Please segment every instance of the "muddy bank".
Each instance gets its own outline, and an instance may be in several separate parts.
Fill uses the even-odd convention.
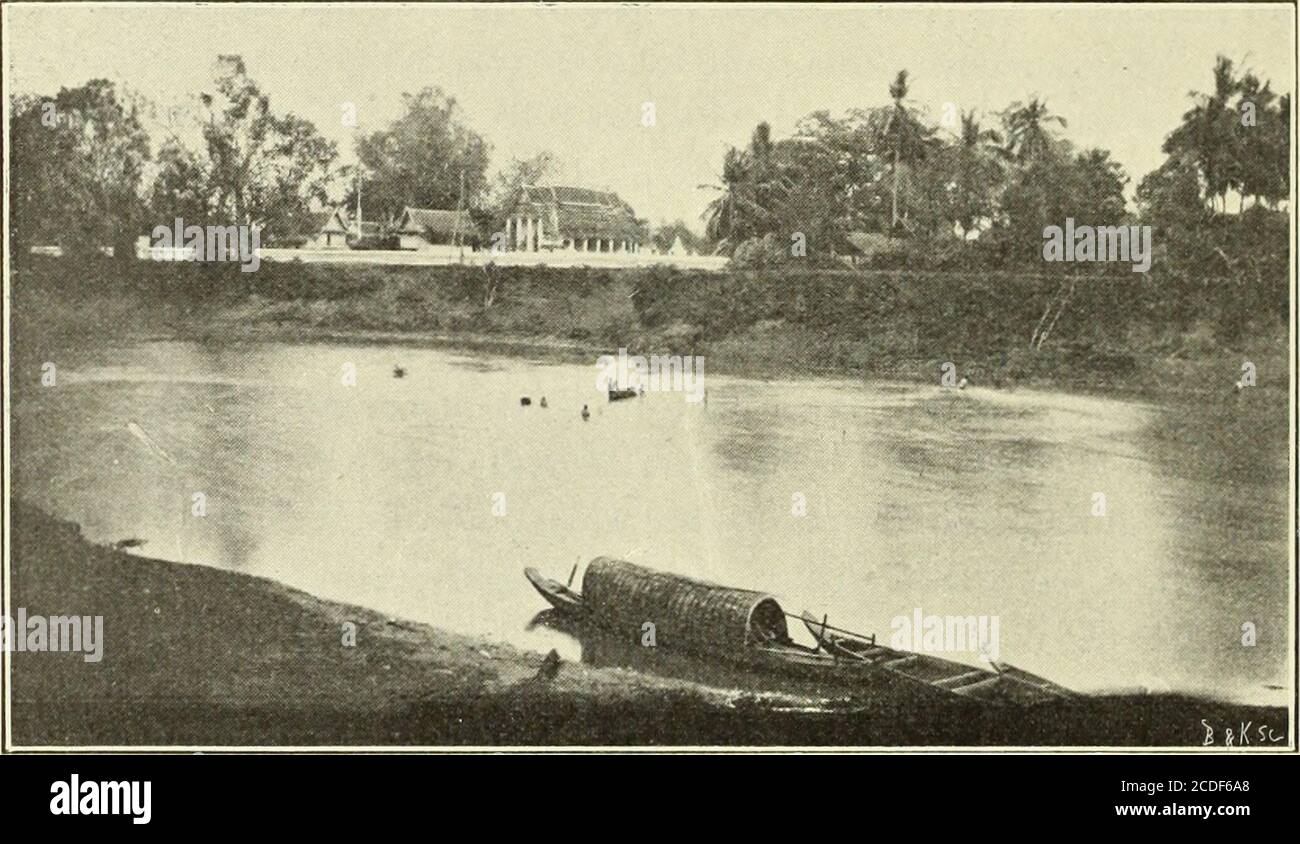
[[[1202,746],[1210,724],[1215,745],[1249,721],[1251,747],[1286,745],[1288,719],[1285,709],[1231,705],[1174,696],[1131,695],[1094,698],[1029,710],[959,701],[902,709],[884,702],[810,699],[721,689],[617,669],[564,662],[547,669],[543,655],[382,615],[362,608],[324,601],[263,578],[140,557],[84,541],[76,526],[12,502],[11,607],[31,614],[104,616],[103,661],[88,664],[79,653],[12,653],[12,743],[19,746],[116,745],[720,745],[1129,745]]]
[[[538,677],[544,657],[486,640],[453,634],[356,607],[323,601],[266,579],[205,567],[149,559],[85,542],[75,526],[14,501],[12,529],[11,606],[33,615],[103,616],[103,660],[91,663],[78,653],[13,652],[13,741],[20,745],[99,744],[339,744],[411,741],[454,743],[482,736],[481,711],[496,712],[520,701],[573,697],[612,706],[650,699],[688,699],[700,706],[730,706],[729,697],[686,685],[566,663],[549,680]],[[417,734],[402,729],[407,711],[455,713]],[[499,724],[503,736],[518,726]]]

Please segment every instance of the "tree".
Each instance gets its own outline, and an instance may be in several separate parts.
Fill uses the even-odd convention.
[[[879,219],[881,196],[875,191],[885,174],[876,146],[880,136],[878,111],[855,109],[842,118],[834,119],[825,111],[815,112],[799,122],[793,141],[803,144],[802,149],[789,145],[788,166],[795,185],[792,212],[799,213],[799,206],[814,202],[817,193],[825,197],[822,215],[830,217],[839,231],[884,228],[884,223]],[[814,224],[808,227],[815,230],[819,227]]]
[[[1001,222],[999,234],[1003,237],[1009,257],[1021,263],[1036,264],[1041,262],[1043,230],[1050,225],[1063,226],[1068,218],[1073,218],[1078,225],[1111,226],[1125,221],[1126,213],[1123,190],[1128,179],[1121,167],[1103,150],[1088,150],[1074,156],[1068,143],[1060,142],[1055,145],[1053,154],[1027,159],[1025,163],[1015,169],[1001,199]]]
[[[1095,226],[1107,226],[1116,225],[1124,221],[1126,213],[1124,189],[1129,180],[1121,165],[1111,159],[1108,151],[1096,147],[1084,151],[1076,156],[1069,171],[1069,181],[1065,214]]]
[[[1196,161],[1205,185],[1206,197],[1213,209],[1216,199],[1221,207],[1227,192],[1238,180],[1238,146],[1240,138],[1235,128],[1236,118],[1229,106],[1230,99],[1239,89],[1239,83],[1235,77],[1233,61],[1219,54],[1213,69],[1214,91],[1209,94],[1194,91],[1189,93],[1195,104],[1183,115],[1182,122],[1166,139],[1162,149],[1167,155],[1184,154]]]
[[[362,167],[361,185],[365,216],[370,219],[395,219],[406,206],[437,209],[471,208],[480,206],[487,186],[486,175],[489,151],[487,142],[461,122],[456,101],[435,87],[427,87],[414,94],[402,94],[406,112],[387,127],[358,138],[355,150]],[[353,186],[346,200],[350,206],[356,202],[356,190]]]
[[[902,168],[925,159],[929,151],[935,146],[934,129],[921,123],[914,107],[910,105],[907,96],[910,90],[908,71],[900,70],[888,90],[893,103],[884,116],[883,124],[880,130],[883,142],[880,146],[889,150],[892,159],[891,230],[897,229],[905,215],[900,216],[899,199]]]
[[[150,217],[155,224],[170,225],[175,219],[182,219],[187,224],[207,225],[212,212],[210,178],[203,161],[174,138],[164,142],[157,155],[158,170],[152,184],[149,201]]]
[[[915,144],[917,153],[896,169],[902,175],[896,186],[891,184],[887,199],[879,182],[869,186],[875,208],[891,207],[890,219],[879,227],[885,230],[892,221],[892,208],[897,201],[901,224],[912,237],[922,240],[933,239],[938,250],[953,254],[944,244],[951,242],[954,235],[987,228],[996,217],[1007,174],[1006,156],[1001,147],[1004,138],[998,131],[983,126],[974,111],[962,114],[959,132],[946,143],[933,127],[923,126],[924,133]],[[882,147],[883,155],[892,157],[893,147]]]
[[[545,150],[527,159],[513,159],[497,176],[491,190],[489,204],[499,209],[511,200],[525,186],[540,184],[554,176],[558,168],[557,157],[551,152]]]
[[[67,252],[94,252],[103,246],[113,245],[115,255],[126,260],[134,256],[134,240],[142,224],[143,208],[140,192],[143,167],[150,157],[149,139],[140,119],[142,103],[132,95],[120,95],[111,81],[98,79],[76,88],[63,88],[54,98],[16,97],[12,100],[9,133],[11,171],[11,241],[20,252],[37,243],[57,243]]]
[[[1008,156],[1018,164],[1026,164],[1057,153],[1057,140],[1050,128],[1051,123],[1064,128],[1068,125],[1065,119],[1051,113],[1045,101],[1034,95],[1027,103],[1015,102],[1002,113]]]
[[[324,202],[331,166],[337,154],[335,144],[323,138],[311,123],[290,113],[279,117],[271,112],[269,98],[249,76],[242,58],[231,54],[219,56],[213,90],[199,95],[206,114],[202,129],[208,160],[207,168],[213,212],[238,224],[268,228],[272,236],[294,234],[313,202]]]
[[[1290,94],[1276,95],[1268,83],[1247,70],[1238,76],[1233,61],[1218,55],[1212,73],[1214,85],[1211,93],[1190,92],[1194,104],[1164,141],[1165,162],[1141,181],[1137,194],[1142,221],[1155,227],[1167,264],[1180,273],[1212,279],[1208,295],[1216,297],[1220,315],[1215,329],[1228,338],[1236,337],[1257,314],[1273,312],[1272,303],[1282,301],[1281,313],[1286,313],[1284,292],[1290,249],[1288,216],[1267,210],[1289,194],[1290,140]],[[1239,196],[1238,214],[1226,214],[1227,194],[1236,191]],[[1246,208],[1247,197],[1255,201]]]
[[[834,148],[817,138],[798,137],[777,142],[775,158],[788,186],[784,201],[779,209],[780,221],[779,229],[786,252],[790,250],[792,235],[803,235],[808,256],[815,258],[829,258],[835,255],[850,228],[847,181],[844,163]]]
[[[1285,162],[1289,155],[1289,95],[1278,96],[1272,91],[1270,82],[1261,82],[1254,74],[1247,72],[1237,85],[1238,99],[1232,111],[1235,118],[1233,128],[1236,138],[1233,148],[1239,156],[1233,168],[1235,185],[1242,197],[1260,198],[1272,203],[1289,196],[1288,169]]]
[[[943,166],[948,180],[945,186],[946,201],[945,221],[960,228],[963,233],[972,230],[980,220],[993,218],[1005,174],[1004,138],[998,131],[984,128],[975,111],[961,113],[960,133],[955,144],[945,150]]]
[[[1233,61],[1219,54],[1212,71],[1213,88],[1210,93],[1191,91],[1193,106],[1183,115],[1180,123],[1166,138],[1162,148],[1170,159],[1195,166],[1203,191],[1203,199],[1212,212],[1226,210],[1226,197],[1231,190],[1239,193],[1242,208],[1248,196],[1274,205],[1289,195],[1290,137],[1290,94],[1279,96],[1272,91],[1270,83],[1247,71],[1238,77]]]
[[[758,206],[750,177],[748,160],[743,152],[733,147],[725,154],[718,185],[701,185],[701,189],[712,189],[719,193],[708,205],[704,214],[707,236],[719,245],[719,249],[729,251],[738,243],[753,236],[758,228],[756,221],[762,209]]]
[[[730,148],[725,155],[719,184],[699,186],[719,193],[708,205],[705,214],[707,236],[719,245],[719,249],[729,252],[745,240],[775,232],[781,225],[781,210],[789,195],[791,184],[788,176],[777,165],[775,149],[768,123],[762,122],[754,129],[748,149]]]

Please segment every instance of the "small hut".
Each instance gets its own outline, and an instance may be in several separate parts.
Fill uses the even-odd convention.
[[[582,595],[591,617],[598,625],[618,636],[640,641],[647,622],[654,625],[656,645],[702,652],[734,651],[757,643],[787,641],[788,633],[784,611],[772,596],[756,591],[726,587],[678,575],[660,572],[609,557],[598,557],[589,564],[583,578]]]

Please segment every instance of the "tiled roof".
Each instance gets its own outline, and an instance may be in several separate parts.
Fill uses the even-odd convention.
[[[631,207],[614,193],[570,186],[526,186],[520,191],[511,207],[513,213],[520,210],[536,215],[543,215],[546,235],[573,239],[600,238],[637,239],[641,233]]]
[[[346,214],[338,209],[335,209],[330,211],[322,212],[320,221],[316,228],[316,232],[343,233],[349,231],[349,225]]]
[[[450,236],[458,232],[464,234],[470,231],[472,224],[468,211],[425,209],[406,207],[398,221],[398,229],[401,233],[422,235],[431,231],[436,234]]]

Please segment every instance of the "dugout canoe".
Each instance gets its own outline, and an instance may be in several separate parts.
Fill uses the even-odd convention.
[[[609,557],[598,557],[589,563],[583,576],[580,594],[529,568],[524,572],[530,583],[557,611],[570,619],[592,624],[614,639],[650,648],[687,653],[797,675],[824,677],[822,672],[842,667],[847,675],[862,676],[872,672],[872,667],[850,662],[793,642],[787,633],[786,614],[774,597],[751,590],[726,587],[679,575],[661,572]]]
[[[1007,702],[1029,705],[1074,697],[1072,692],[1042,678],[1011,666],[991,661],[994,671],[939,658],[931,655],[898,650],[877,644],[874,637],[832,627],[805,610],[801,617],[805,626],[825,651],[843,659],[865,663],[896,674],[918,684],[925,684],[940,692],[979,700]]]
[[[536,590],[558,611],[578,615],[583,612],[581,595],[565,585],[543,576],[536,568],[528,567],[524,571],[526,577]]]
[[[805,613],[803,619],[819,645],[809,648],[790,639],[785,611],[773,596],[757,591],[724,586],[671,573],[662,572],[609,557],[597,557],[586,567],[580,593],[529,568],[524,573],[535,589],[566,619],[595,627],[614,641],[636,649],[650,660],[657,651],[688,654],[813,683],[821,689],[865,695],[894,694],[910,697],[958,696],[988,702],[1037,703],[1069,695],[1065,690],[1009,666],[1000,674],[922,654],[916,654],[875,646],[874,639],[833,628]]]
[[[654,672],[679,654],[720,666],[729,665],[749,672],[791,680],[828,692],[873,694],[898,685],[905,692],[911,690],[899,678],[856,660],[840,659],[817,648],[802,645],[790,639],[785,612],[773,596],[752,590],[733,588],[655,570],[607,557],[594,558],[583,574],[581,592],[577,592],[535,572],[525,572],[530,582],[568,623],[599,632],[606,641],[638,655],[637,668]]]

